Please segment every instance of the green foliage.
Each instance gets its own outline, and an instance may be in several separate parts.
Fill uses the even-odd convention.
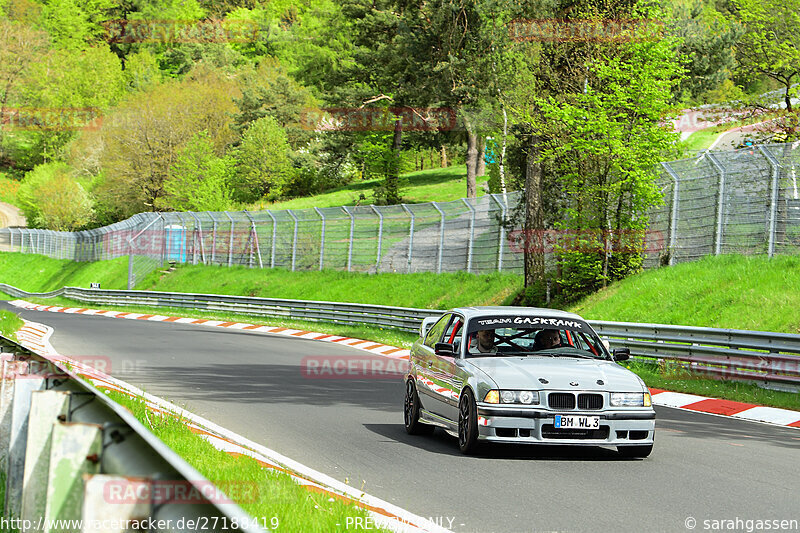
[[[262,198],[275,199],[280,197],[293,176],[293,170],[290,160],[290,148],[286,133],[276,119],[270,116],[264,116],[252,122],[243,135],[241,143],[236,152],[236,176],[234,180],[234,196],[238,201],[251,202]]]
[[[123,85],[128,91],[145,90],[162,81],[162,73],[159,68],[157,59],[149,50],[142,50],[127,56],[123,73]]]
[[[164,196],[157,199],[157,206],[164,210],[187,211],[224,211],[230,209],[232,205],[230,183],[233,173],[233,160],[229,157],[218,157],[214,154],[213,145],[206,132],[202,132],[191,139],[178,155],[177,161],[172,165],[169,176],[164,184]]]
[[[375,133],[363,135],[360,141],[355,145],[353,157],[361,169],[362,179],[367,180],[379,179],[372,190],[376,205],[393,205],[402,202],[401,192],[405,182],[400,173],[403,171],[400,154],[393,149],[392,144],[393,133]]]
[[[17,340],[16,333],[24,324],[23,320],[16,314],[12,312],[4,310],[0,310],[0,335],[13,340]],[[2,502],[2,498],[0,498],[0,505]]]
[[[231,116],[235,108],[232,99],[236,93],[236,83],[215,70],[196,69],[192,75],[181,81],[171,81],[134,94],[106,118],[103,128],[95,132],[85,132],[81,142],[87,149],[72,152],[73,160],[78,171],[96,175],[92,161],[81,158],[81,153],[97,151],[103,178],[94,191],[103,216],[117,221],[139,212],[156,210],[160,198],[165,194],[164,185],[179,154],[187,142],[198,132],[206,131],[216,156],[222,157],[235,137],[231,127]]]
[[[83,187],[71,178],[71,169],[65,163],[51,163],[38,166],[26,175],[17,194],[18,201],[24,212],[29,226],[60,231],[72,231],[83,228],[93,219],[92,202]]]

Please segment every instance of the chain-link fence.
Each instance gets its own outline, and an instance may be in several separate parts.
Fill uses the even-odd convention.
[[[129,287],[166,262],[303,270],[332,269],[367,272],[522,272],[524,244],[520,245],[520,233],[506,224],[523,196],[518,192],[449,202],[387,206],[356,206],[251,212],[143,213],[111,226],[74,233],[27,229],[0,229],[0,251],[19,251],[81,261],[93,261],[129,256]],[[800,163],[800,142],[748,148],[726,152],[707,152],[691,159],[662,163],[659,180],[665,203],[651,211],[649,229],[646,233],[646,268],[692,260],[710,254],[733,253],[758,254],[793,253],[800,249],[800,207],[796,171]],[[553,263],[552,249],[545,249],[547,264]]]

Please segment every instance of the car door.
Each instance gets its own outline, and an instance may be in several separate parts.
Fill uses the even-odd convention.
[[[416,371],[417,379],[417,390],[420,395],[423,406],[427,411],[443,416],[442,414],[445,409],[442,392],[443,383],[437,373],[438,364],[434,349],[436,343],[441,342],[446,328],[451,323],[452,313],[446,313],[429,330],[417,353],[417,367]]]
[[[453,344],[456,352],[453,356],[441,355],[434,355],[433,362],[431,369],[436,382],[439,386],[436,391],[439,397],[438,406],[441,410],[437,413],[454,422],[458,420],[458,409],[459,395],[463,385],[463,370],[455,364],[460,354],[464,328],[464,317],[454,313],[444,331],[441,342]]]

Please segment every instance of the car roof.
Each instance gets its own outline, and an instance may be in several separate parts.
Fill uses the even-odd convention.
[[[559,318],[585,320],[576,314],[555,309],[530,307],[500,306],[472,306],[470,307],[460,307],[451,309],[447,312],[456,312],[463,315],[467,320],[481,316],[519,316],[534,315],[539,317],[552,318]]]

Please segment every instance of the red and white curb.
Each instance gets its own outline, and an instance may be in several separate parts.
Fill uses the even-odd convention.
[[[672,392],[659,389],[651,389],[652,400],[655,405],[671,407],[692,411],[765,423],[796,428],[800,428],[800,412],[791,410],[762,406],[729,400],[712,398],[689,394]]]
[[[403,533],[450,533],[450,531],[427,519],[350,486],[237,434],[165,400],[145,392],[134,386],[110,376],[74,359],[58,354],[48,342],[54,328],[25,320],[25,324],[17,333],[17,338],[23,346],[54,362],[63,364],[65,370],[91,382],[98,389],[109,391],[113,390],[142,400],[150,411],[158,415],[167,414],[181,418],[190,429],[208,441],[216,448],[232,455],[251,457],[265,467],[285,473],[313,494],[318,494],[329,501],[340,500],[347,504],[352,504],[366,510],[372,520],[369,528],[383,528]]]
[[[171,322],[223,327],[235,329],[255,331],[343,344],[389,358],[409,360],[409,350],[361,339],[356,339],[314,332],[251,324],[145,314],[97,310],[82,308],[69,308],[36,304],[21,300],[13,300],[11,304],[24,309],[54,312],[86,314],[90,315],[143,320]],[[800,428],[800,412],[796,411],[688,394],[672,392],[659,389],[651,389],[653,405],[677,408],[695,412],[724,416],[788,427]],[[428,386],[437,387],[432,381]]]
[[[127,319],[200,325],[259,332],[292,337],[309,339],[345,345],[378,355],[392,358],[408,360],[410,355],[410,350],[367,340],[288,328],[259,325],[254,324],[169,316],[83,308],[71,308],[36,304],[21,300],[15,300],[8,303],[17,307],[30,310],[99,316]]]

